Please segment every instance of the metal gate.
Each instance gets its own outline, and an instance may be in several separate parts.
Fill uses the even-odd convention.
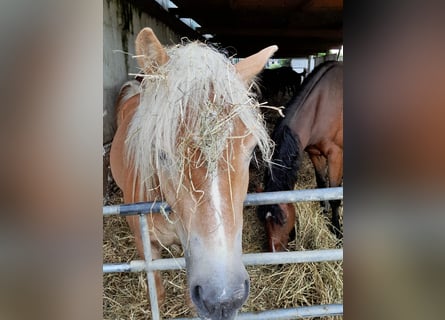
[[[145,260],[135,260],[128,263],[103,264],[103,273],[124,272],[146,272],[153,320],[160,320],[157,296],[153,272],[157,270],[176,270],[185,268],[185,258],[160,259],[152,260],[150,240],[148,234],[147,214],[156,214],[160,212],[170,212],[170,207],[165,202],[146,202],[140,203],[107,206],[103,207],[103,216],[118,215],[139,215]],[[246,266],[253,265],[300,263],[343,260],[343,249],[326,249],[324,250],[243,254],[243,262]],[[305,201],[315,201],[343,199],[343,187],[335,188],[313,189],[248,194],[243,206],[263,205],[281,203],[289,203]],[[343,314],[343,304],[326,304],[313,306],[271,310],[260,312],[254,312],[240,313],[236,318],[241,320],[274,319],[278,320],[339,315]],[[199,320],[199,318],[174,318],[178,320]]]

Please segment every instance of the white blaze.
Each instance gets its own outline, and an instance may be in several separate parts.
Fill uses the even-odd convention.
[[[217,251],[218,249],[218,254],[227,254],[228,250],[225,239],[226,237],[224,225],[222,217],[223,212],[222,199],[220,190],[219,185],[219,178],[217,172],[216,172],[211,184],[211,189],[210,191],[211,195],[211,199],[213,206],[214,210],[214,229],[210,231],[215,242],[218,246]]]

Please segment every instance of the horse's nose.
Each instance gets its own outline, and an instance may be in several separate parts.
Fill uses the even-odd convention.
[[[196,285],[191,288],[191,293],[192,299],[198,310],[199,315],[204,318],[209,318],[213,320],[224,320],[235,319],[237,311],[245,302],[249,293],[249,281],[248,278],[238,286],[231,288],[221,288],[217,290],[213,288],[204,286]]]

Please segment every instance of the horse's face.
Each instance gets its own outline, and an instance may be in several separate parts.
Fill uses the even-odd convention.
[[[218,145],[218,150],[223,149],[211,164],[204,149],[206,144],[194,143],[194,139],[203,142],[199,134],[193,135],[191,139],[181,144],[181,154],[186,161],[182,162],[181,175],[173,175],[166,169],[159,169],[157,173],[164,198],[171,206],[177,234],[184,248],[190,295],[201,318],[210,319],[234,319],[238,310],[246,300],[249,292],[249,278],[242,261],[242,246],[243,204],[247,191],[249,176],[249,162],[257,140],[239,116],[231,117],[230,133]],[[136,40],[136,48],[140,67],[148,74],[155,71],[156,67],[165,64],[169,58],[151,30],[147,28],[141,31]],[[230,70],[238,72],[240,85],[247,85],[252,78],[261,71],[268,58],[277,50],[276,45],[263,50],[256,55],[246,58],[235,66],[235,70],[228,68],[223,72]],[[180,128],[181,132],[189,132],[194,129],[186,126]]]
[[[229,141],[224,152],[225,156],[220,159],[216,169],[212,174],[208,173],[206,167],[190,165],[184,171],[189,173],[183,177],[183,181],[179,191],[173,182],[163,186],[163,193],[170,204],[178,220],[176,224],[178,234],[185,252],[190,295],[201,317],[215,319],[231,319],[246,300],[249,292],[249,278],[242,261],[242,244],[243,202],[247,192],[249,177],[249,164],[252,152],[256,144],[255,139],[249,135],[243,138],[239,138]],[[197,150],[192,157],[199,158],[200,154]],[[237,132],[236,136],[243,136],[243,132]]]

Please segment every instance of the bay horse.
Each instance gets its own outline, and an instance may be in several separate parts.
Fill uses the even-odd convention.
[[[297,173],[300,167],[304,150],[308,153],[315,170],[317,188],[336,187],[341,184],[343,175],[343,66],[341,62],[330,61],[322,64],[315,68],[303,82],[299,91],[285,107],[285,117],[278,120],[272,134],[272,138],[276,144],[270,169],[265,169],[264,180],[264,192],[276,191],[293,190],[297,179]],[[290,233],[294,232],[295,216],[295,208],[293,204],[275,204],[273,205],[258,206],[257,213],[259,217],[265,224],[268,237],[269,251],[281,251],[286,249]],[[328,201],[332,210],[331,224],[330,229],[338,238],[342,238],[338,210],[342,200]],[[323,211],[326,215],[328,209],[328,203],[322,202]]]
[[[119,102],[117,118],[119,124],[113,142],[110,156],[112,173],[118,186],[122,189],[125,203],[145,201],[167,201],[173,210],[167,218],[162,214],[149,214],[149,232],[154,260],[160,257],[161,248],[175,243],[182,245],[185,255],[189,294],[199,316],[204,319],[233,319],[247,298],[250,286],[248,275],[242,261],[243,202],[247,193],[250,161],[254,148],[258,146],[265,160],[271,160],[271,141],[259,110],[260,106],[249,89],[252,82],[278,47],[271,46],[233,65],[228,58],[215,49],[197,41],[164,48],[150,28],[143,28],[135,39],[136,57],[143,78],[139,93]],[[126,217],[134,236],[139,255],[144,258],[138,216]],[[158,296],[161,304],[165,298],[165,292],[160,275],[156,272],[155,277]]]

